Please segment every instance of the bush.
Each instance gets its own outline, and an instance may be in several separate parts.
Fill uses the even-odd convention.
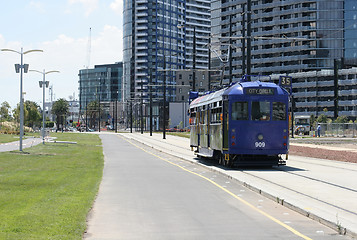
[[[45,123],[45,127],[48,128],[53,128],[55,124],[55,122],[53,121],[46,121]]]

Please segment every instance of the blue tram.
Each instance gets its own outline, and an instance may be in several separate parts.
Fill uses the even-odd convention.
[[[254,81],[250,82],[242,81],[231,86],[209,94],[194,99],[190,105],[190,141],[191,149],[196,148],[195,152],[198,156],[205,157],[214,158],[218,160],[220,164],[230,166],[256,165],[263,166],[285,165],[285,161],[281,159],[281,154],[287,154],[289,142],[289,121],[288,117],[289,93],[282,87],[273,83],[268,82]]]

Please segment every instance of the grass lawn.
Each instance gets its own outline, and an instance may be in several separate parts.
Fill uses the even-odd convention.
[[[19,141],[19,135],[4,134],[0,134],[0,143],[6,143],[14,141]]]
[[[2,143],[6,143],[15,141],[19,141],[20,136],[19,135],[7,134],[2,134],[1,132],[0,137],[0,144]],[[41,134],[39,132],[33,133],[28,133],[26,132],[24,136],[24,139],[28,137],[41,137]]]
[[[75,141],[79,144],[48,143],[44,145],[40,144],[32,148],[24,149],[27,154],[21,154],[17,152],[0,153],[0,239],[82,239],[82,235],[86,228],[86,216],[91,207],[101,181],[103,166],[103,156],[101,142],[97,135],[87,134],[61,133],[55,134],[51,132],[51,136],[56,136],[61,141]]]
[[[166,134],[171,135],[177,136],[181,137],[190,138],[190,132],[169,132]]]

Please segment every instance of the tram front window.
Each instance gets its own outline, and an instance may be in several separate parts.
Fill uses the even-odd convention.
[[[232,105],[232,115],[231,113],[232,120],[248,120],[248,102],[234,102]]]
[[[273,120],[276,121],[282,120],[286,120],[286,105],[284,103],[280,102],[273,102]]]
[[[251,116],[253,121],[269,121],[270,119],[270,102],[260,101],[262,102],[258,102],[254,101],[256,102],[252,102]]]

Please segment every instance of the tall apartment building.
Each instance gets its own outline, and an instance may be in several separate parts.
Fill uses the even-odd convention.
[[[247,0],[212,0],[212,46],[216,48],[221,56],[227,56],[230,45],[232,49],[232,72],[234,79],[238,80],[244,72],[242,68],[247,59],[247,47],[248,41],[242,41],[248,37],[248,27],[251,27],[251,73],[266,75],[291,73],[325,69],[332,69],[334,59],[357,57],[357,44],[356,1],[350,0],[251,0],[251,21],[249,21]],[[228,63],[216,62],[217,67],[223,67],[226,80],[229,74]]]
[[[79,71],[79,99],[81,111],[85,110],[87,105],[88,104],[93,101],[107,102],[120,101],[122,100],[122,86],[123,66],[122,62],[118,62],[114,64],[95,65],[94,69],[83,69]]]
[[[149,84],[152,88],[151,90],[154,99],[162,99],[164,94],[164,89],[166,89],[166,101],[175,101],[175,95],[176,75],[175,70],[179,69],[198,68],[207,68],[208,64],[208,44],[210,32],[210,0],[174,0],[166,1],[140,0],[136,1],[128,0],[124,0],[124,54],[123,58],[124,74],[123,85],[125,101],[134,101],[143,98],[148,101]]]

